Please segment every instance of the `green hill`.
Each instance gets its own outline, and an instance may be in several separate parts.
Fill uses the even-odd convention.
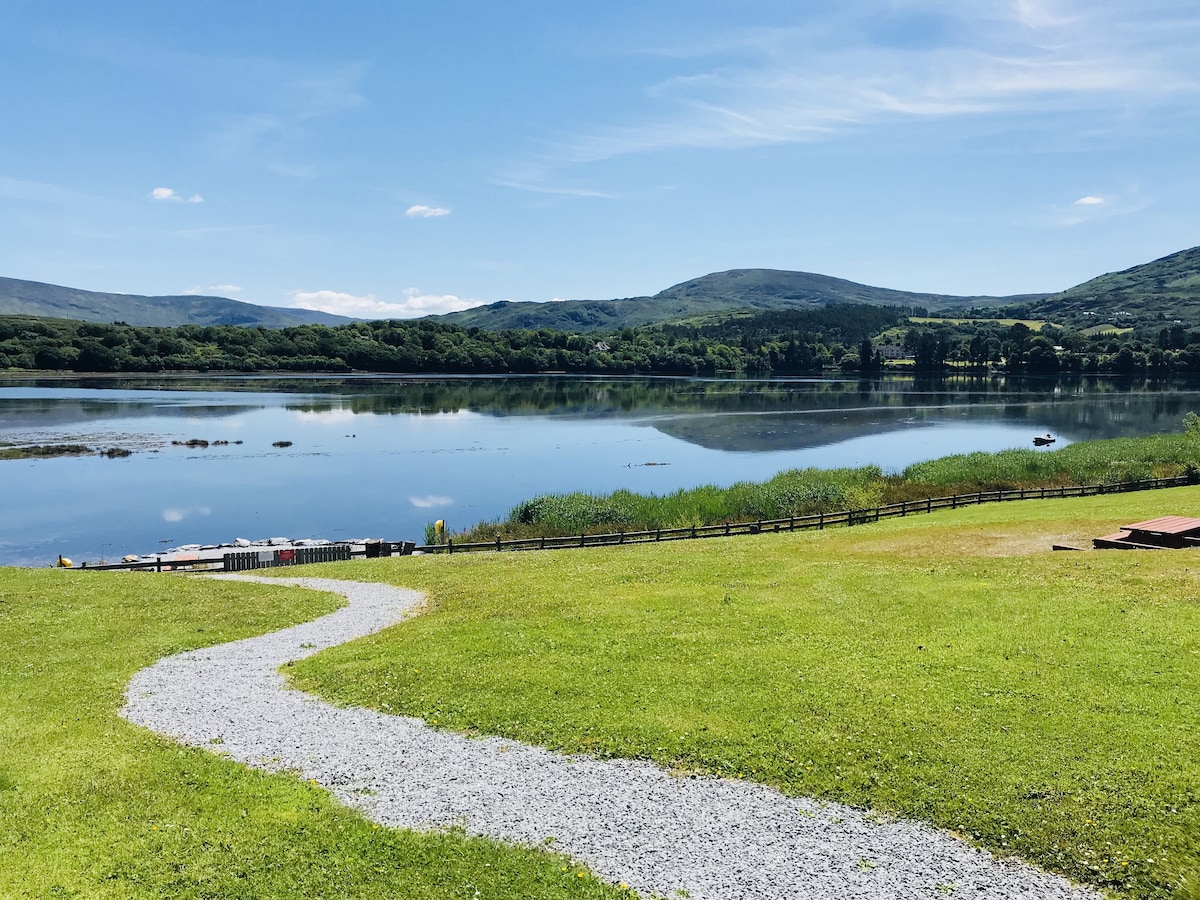
[[[1076,325],[1104,322],[1125,326],[1150,323],[1162,319],[1193,324],[1200,320],[1200,247],[1193,247],[1129,269],[1103,275],[1036,303],[1031,307],[1036,316],[1068,321]]]
[[[269,328],[280,328],[305,324],[338,325],[355,321],[348,318],[310,310],[261,306],[221,297],[203,296],[149,296],[103,293],[10,278],[0,278],[0,314],[69,319],[103,323],[124,322],[131,325],[169,327],[187,324],[261,326]]]
[[[600,301],[586,300],[547,303],[503,301],[439,317],[444,321],[489,329],[528,328],[550,328],[571,331],[607,330],[690,318],[695,316],[744,309],[770,310],[815,308],[838,303],[868,304],[934,311],[994,305],[1022,304],[1039,301],[1046,295],[1025,295],[1010,297],[966,297],[901,291],[869,286],[842,279],[810,273],[763,269],[738,269],[706,275],[671,287],[653,296]]]

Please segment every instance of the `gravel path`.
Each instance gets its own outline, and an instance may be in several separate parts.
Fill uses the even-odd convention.
[[[676,777],[648,763],[564,756],[499,738],[472,739],[426,727],[420,720],[333,706],[287,686],[277,670],[282,664],[389,626],[418,608],[420,594],[383,585],[316,579],[261,579],[344,594],[350,605],[328,616],[271,634],[169,657],[136,674],[130,683],[123,715],[130,721],[253,766],[290,771],[324,785],[340,799],[384,825],[420,829],[460,826],[470,833],[528,845],[545,844],[576,859],[613,883],[626,882],[644,895],[688,896],[694,900],[837,898],[1097,898],[1101,895],[1016,861],[995,858],[929,826],[907,821],[873,823],[853,808],[786,796],[756,784],[712,778]]]

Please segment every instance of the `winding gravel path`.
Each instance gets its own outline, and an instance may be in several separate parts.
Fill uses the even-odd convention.
[[[460,825],[469,833],[530,845],[549,843],[614,883],[626,882],[644,895],[676,896],[681,889],[694,900],[833,898],[1099,898],[1098,894],[1013,860],[997,859],[931,827],[905,820],[875,824],[852,808],[785,796],[756,784],[712,778],[675,777],[649,763],[564,756],[499,738],[472,739],[428,728],[421,721],[357,708],[338,708],[287,686],[277,669],[285,663],[392,625],[418,608],[421,594],[383,585],[310,578],[263,580],[241,575],[240,579],[283,583],[344,594],[350,605],[318,620],[266,635],[169,657],[138,673],[130,682],[123,714],[129,721],[259,768],[293,771],[326,787],[343,801],[386,826],[425,829]]]

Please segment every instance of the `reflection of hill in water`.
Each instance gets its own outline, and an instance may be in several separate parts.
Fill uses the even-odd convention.
[[[266,404],[231,403],[227,404],[165,404],[151,400],[125,400],[34,399],[20,398],[0,400],[4,431],[11,432],[26,429],[42,429],[103,423],[116,419],[159,418],[207,418],[227,416]]]
[[[1051,381],[956,378],[928,381],[891,377],[864,382],[830,379],[754,380],[582,377],[433,378],[377,377],[222,377],[209,378],[27,379],[0,380],[2,387],[103,388],[124,393],[84,397],[0,399],[4,430],[94,424],[117,418],[213,418],[267,406],[317,414],[346,410],[357,415],[430,415],[466,411],[488,416],[526,416],[647,421],[666,435],[708,448],[751,451],[798,449],[940,421],[1008,423],[1031,427],[1031,435],[1049,430],[1073,441],[1180,430],[1183,415],[1200,406],[1196,385],[1127,379],[1082,379]]]
[[[652,420],[649,424],[665,435],[709,449],[744,452],[765,452],[806,449],[925,424],[914,418],[905,416],[904,411],[865,409],[847,413],[819,414],[723,414],[670,417]]]
[[[1013,403],[1000,402],[934,407],[874,407],[816,412],[683,415],[658,417],[649,422],[655,429],[671,437],[709,449],[725,451],[756,452],[799,450],[839,443],[857,438],[940,424],[1000,425],[1027,428],[1030,436],[1049,432],[1072,442],[1180,431],[1184,415],[1198,404],[1195,395],[1138,394],[1122,396],[1084,397],[1054,402]]]

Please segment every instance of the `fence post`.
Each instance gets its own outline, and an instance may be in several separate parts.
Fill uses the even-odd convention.
[[[951,509],[957,509],[957,503],[958,495],[951,495]]]
[[[818,526],[819,530],[823,530],[824,526],[824,512],[822,511],[819,515],[819,521]]]
[[[499,535],[497,535],[496,542],[496,549],[498,553],[501,549],[501,539]]]
[[[656,528],[656,539],[655,537],[656,542],[660,542],[661,540],[661,527]]]
[[[932,508],[932,498],[927,498],[926,503],[926,512],[931,514]]]
[[[450,537],[447,542],[448,546],[448,551],[451,555],[453,552],[453,541]]]

